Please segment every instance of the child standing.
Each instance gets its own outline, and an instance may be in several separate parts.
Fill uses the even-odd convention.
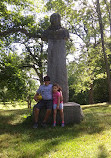
[[[53,111],[54,109],[53,113],[53,117],[54,121],[53,125],[55,128],[56,124],[56,119],[57,109],[61,110],[60,111],[60,114],[62,122],[61,126],[64,127],[64,119],[63,104],[63,100],[62,91],[61,87],[57,84],[53,84]]]

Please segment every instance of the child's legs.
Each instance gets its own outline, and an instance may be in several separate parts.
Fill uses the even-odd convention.
[[[63,124],[64,122],[64,116],[63,107],[63,103],[60,103],[59,110],[60,108],[60,114],[62,122]]]
[[[52,100],[46,100],[48,101],[44,101],[44,106],[47,108],[44,120],[43,121],[44,123],[47,122],[48,119],[51,113],[53,104]]]
[[[64,122],[64,114],[63,109],[60,109],[60,114],[62,122],[63,124]]]
[[[36,124],[38,121],[39,111],[41,111],[37,108],[35,108],[34,111],[34,120]]]
[[[47,109],[46,112],[43,122],[44,123],[46,123],[51,113],[51,109]]]
[[[41,101],[40,103],[39,101],[33,108],[34,120],[36,124],[38,122],[39,112],[42,105]]]
[[[54,109],[53,114],[54,124],[56,121],[56,119],[57,109]]]
[[[56,122],[56,118],[57,110],[57,104],[54,104],[53,107],[53,116],[54,124]]]

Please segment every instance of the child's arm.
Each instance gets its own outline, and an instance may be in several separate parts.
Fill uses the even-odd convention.
[[[58,100],[57,105],[57,109],[59,109],[60,101],[60,95],[58,95]]]
[[[37,101],[38,101],[38,97],[39,93],[36,93],[34,97],[34,100]]]
[[[63,99],[62,91],[60,91],[60,102],[64,100]]]

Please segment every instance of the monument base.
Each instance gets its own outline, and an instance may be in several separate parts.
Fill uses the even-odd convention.
[[[83,120],[84,116],[82,110],[80,106],[81,105],[74,102],[67,102],[69,103],[64,103],[64,118],[65,124],[70,124],[79,123]],[[45,115],[46,109],[42,109],[40,112],[39,117],[39,122],[40,124],[43,120]],[[61,120],[59,110],[57,112],[57,124],[61,124]],[[52,112],[48,120],[48,124],[53,124],[53,112]]]

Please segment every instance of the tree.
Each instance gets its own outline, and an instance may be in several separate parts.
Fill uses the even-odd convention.
[[[102,50],[103,50],[104,58],[106,66],[107,77],[108,81],[109,97],[109,102],[111,102],[111,81],[110,70],[107,57],[105,47],[104,36],[103,29],[104,31],[103,24],[101,14],[100,5],[99,0],[97,0],[97,10],[99,22],[101,36]]]
[[[69,24],[66,25],[69,26],[71,33],[75,34],[80,38],[81,38],[84,44],[79,46],[81,46],[81,54],[79,58],[79,62],[83,61],[83,64],[82,64],[84,68],[82,70],[78,78],[79,78],[78,81],[79,83],[80,78],[82,79],[82,83],[84,83],[84,86],[79,86],[80,90],[84,90],[83,89],[85,85],[86,89],[89,89],[89,99],[90,103],[93,103],[93,84],[94,80],[98,79],[98,77],[106,76],[104,75],[103,75],[105,70],[104,67],[104,63],[101,52],[100,40],[100,36],[98,24],[98,19],[95,7],[96,6],[92,7],[92,4],[87,3],[86,1],[79,2],[81,3],[81,7],[78,7],[78,9],[70,9],[69,14],[66,15],[67,19],[68,17]],[[97,69],[103,70],[101,71],[95,70]],[[106,19],[106,17],[104,20],[104,24]],[[71,3],[71,1],[67,1],[70,3]],[[101,75],[97,75],[100,73],[101,73]],[[80,77],[81,75],[82,77]],[[73,7],[73,4],[72,5]]]
[[[26,92],[26,81],[28,77],[27,76],[25,72],[20,69],[19,69],[17,65],[19,64],[20,60],[20,58],[15,54],[9,53],[7,56],[4,52],[4,54],[0,54],[1,55],[0,66],[0,84],[1,82],[0,86],[1,92],[0,90],[1,101],[6,101],[10,100],[10,101],[12,100],[21,99],[25,98]]]
[[[37,29],[35,23],[35,18],[32,14],[32,12],[34,9],[36,7],[36,11],[40,12],[39,5],[38,3],[34,3],[38,5],[38,6],[34,6],[33,2],[29,0],[23,1],[25,0],[15,1],[17,0],[13,1],[14,0],[6,2],[5,0],[4,0],[0,2],[1,11],[0,22],[1,22],[0,29],[0,36],[3,37],[7,37],[5,36],[9,35],[13,33],[13,34],[19,32],[23,32],[21,33],[25,34],[30,37],[37,37],[38,32],[36,31]],[[30,29],[34,31],[33,32],[30,32]],[[36,33],[34,32],[35,29]],[[3,39],[5,38],[1,38]],[[38,36],[39,38],[39,35]]]
[[[37,42],[39,43],[35,43],[37,44],[32,46],[31,47],[26,45],[25,43],[25,46],[26,50],[24,54],[25,55],[22,61],[21,67],[24,69],[25,68],[26,70],[26,68],[30,69],[30,68],[34,69],[35,72],[39,79],[38,79],[42,85],[43,83],[43,78],[45,71],[46,73],[47,65],[47,52],[43,50],[43,42]]]
[[[111,0],[109,2],[106,0],[104,0],[104,2],[106,6],[106,10],[107,12],[106,13],[108,14],[108,18],[110,29],[110,39],[111,37]]]
[[[41,84],[43,81],[43,76],[46,70],[46,62],[47,54],[46,50],[44,50],[43,46],[43,42],[41,41],[40,40],[42,32],[48,24],[48,19],[46,16],[42,21],[40,18],[38,23],[36,23],[36,16],[34,16],[35,13],[40,11],[39,5],[38,4],[36,11],[35,8],[35,4],[32,3],[34,2],[29,1],[25,1],[25,2],[22,0],[18,2],[17,1],[13,1],[10,5],[10,2],[5,3],[1,3],[4,8],[6,8],[2,10],[1,28],[0,36],[2,41],[6,41],[4,42],[7,43],[7,47],[11,47],[11,44],[15,43],[13,42],[20,43],[22,44],[20,45],[24,45],[25,49],[23,50],[24,54],[23,56],[24,60],[24,62],[22,59],[22,68],[33,68],[39,78]],[[29,61],[27,62],[27,64],[25,60]],[[24,5],[21,4],[24,2]],[[10,9],[11,7],[12,9],[12,10]],[[30,59],[30,60],[27,59],[31,58]],[[24,10],[25,7],[25,12]],[[27,15],[26,13],[27,11]],[[33,12],[33,16],[32,14]]]
[[[100,20],[98,24],[98,15],[101,15],[97,11],[97,6],[95,2],[90,3],[85,0],[79,0],[75,1],[69,0],[70,1],[62,0],[58,0],[54,1],[47,1],[45,6],[47,10],[46,11],[56,12],[60,13],[64,22],[63,24],[70,32],[72,34],[82,40],[78,46],[79,50],[79,54],[78,59],[74,65],[75,59],[71,65],[73,65],[71,71],[75,72],[71,72],[69,78],[75,77],[74,82],[71,82],[72,85],[70,85],[74,90],[76,94],[79,93],[89,91],[90,97],[89,101],[93,103],[93,91],[97,80],[103,80],[106,78],[106,74],[104,59],[102,53],[103,47],[101,47],[101,41],[100,22]],[[47,61],[47,53],[44,49],[43,43],[39,40],[44,29],[48,27],[49,23],[49,18],[44,16],[43,20],[36,20],[36,14],[35,7],[32,2],[23,0],[17,1],[8,2],[8,3],[3,0],[0,4],[2,11],[1,18],[0,22],[1,22],[0,28],[1,42],[0,49],[4,48],[5,45],[8,50],[12,43],[18,42],[24,45],[22,59],[22,63],[20,67],[30,69],[28,68],[33,68],[40,79],[40,82],[42,82],[43,74],[45,73]],[[103,6],[105,13],[102,17],[103,33],[108,30],[108,27],[111,26],[110,21],[110,16],[111,6],[110,1],[103,0],[101,4],[101,13],[102,11],[102,6]],[[107,57],[107,62],[106,63],[110,64],[111,58],[110,38],[104,35],[103,36],[105,41],[104,43],[105,53]],[[69,41],[67,45],[68,52],[75,53],[76,49],[74,47],[71,51],[70,46],[74,43]],[[38,3],[37,12],[41,11],[40,10],[39,5]],[[107,74],[111,75],[109,71]],[[9,8],[12,7],[13,11]],[[111,27],[110,30],[111,33]],[[76,70],[75,66],[76,65]]]

